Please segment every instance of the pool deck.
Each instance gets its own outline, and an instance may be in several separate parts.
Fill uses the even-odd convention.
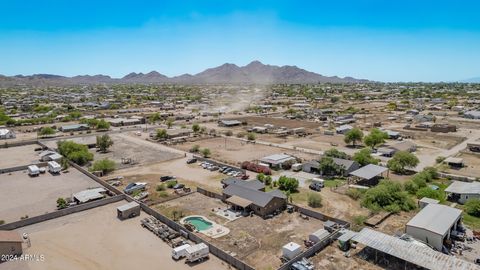
[[[203,216],[197,215],[192,215],[182,218],[180,221],[181,224],[184,224],[188,222],[187,219],[192,218],[200,218],[207,222],[212,224],[211,227],[205,230],[198,230],[197,228],[197,231],[212,238],[218,238],[227,235],[230,231],[228,228],[214,222]]]

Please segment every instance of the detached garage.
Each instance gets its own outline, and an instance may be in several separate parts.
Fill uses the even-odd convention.
[[[138,216],[140,215],[140,211],[141,209],[139,204],[133,201],[131,202],[126,204],[118,207],[117,210],[117,217],[122,220]]]

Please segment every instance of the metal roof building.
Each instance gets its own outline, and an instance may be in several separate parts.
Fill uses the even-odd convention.
[[[434,247],[441,252],[445,240],[450,238],[451,231],[456,229],[457,225],[460,225],[462,211],[458,209],[440,204],[428,204],[415,216],[406,224],[406,233],[411,236]]]
[[[480,198],[480,182],[469,182],[457,181],[453,181],[445,190],[445,191],[451,199],[458,201],[458,202],[463,204],[464,203],[469,199],[476,198]]]
[[[409,263],[428,269],[435,270],[476,270],[480,269],[477,265],[457,258],[453,256],[449,256],[431,249],[418,243],[406,241],[368,228],[364,228],[355,236],[354,236],[352,240],[359,243],[381,252],[397,258]],[[406,266],[405,269],[409,269]]]
[[[350,173],[350,175],[355,176],[362,179],[369,180],[375,178],[375,177],[380,175],[389,170],[388,169],[388,168],[372,164],[369,164],[361,168]]]
[[[88,189],[86,190],[75,193],[73,195],[74,200],[78,202],[79,203],[84,203],[95,200],[104,198],[106,191],[104,188],[99,187],[99,188]]]

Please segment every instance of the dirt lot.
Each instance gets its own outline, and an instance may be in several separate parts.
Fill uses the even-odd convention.
[[[164,175],[171,175],[177,177],[178,182],[183,183],[187,186],[193,188],[198,186],[207,188],[210,190],[215,190],[219,191],[221,187],[220,181],[227,176],[216,171],[211,171],[201,168],[198,163],[190,164],[185,164],[188,158],[183,158],[166,161],[143,166],[118,170],[104,178],[105,180],[113,178],[117,176],[123,176],[122,186],[124,186],[131,182],[145,182],[149,183],[152,192],[149,193],[153,194],[156,186],[160,183],[159,178]]]
[[[19,171],[8,174],[0,174],[0,196],[1,200],[0,207],[0,220],[4,220],[7,222],[17,221],[23,216],[27,215],[31,217],[54,211],[56,210],[56,200],[60,197],[70,197],[73,193],[81,191],[91,187],[99,187],[100,185],[74,168],[69,168],[68,173],[62,173],[59,175],[53,175],[47,172],[37,177],[30,177],[26,171]]]
[[[249,126],[263,126],[266,124],[271,124],[277,127],[296,128],[303,127],[306,129],[313,130],[319,127],[321,125],[318,123],[298,120],[294,120],[283,118],[277,117],[279,118],[272,117],[250,116],[245,117],[239,117],[234,119],[241,121],[246,121]]]
[[[28,165],[40,162],[38,155],[39,152],[35,152],[34,149],[40,147],[39,145],[35,144],[19,146],[15,147],[3,148],[0,149],[0,168],[8,168],[20,166],[24,165]]]
[[[301,153],[291,150],[282,149],[271,146],[252,143],[247,143],[247,142],[231,138],[225,138],[217,137],[219,138],[214,138],[185,143],[176,145],[175,147],[184,151],[188,151],[193,145],[198,145],[202,148],[209,148],[212,154],[211,157],[216,160],[229,164],[238,165],[245,161],[257,160],[269,155],[283,153],[290,154],[302,158],[309,159],[313,158],[313,155]]]
[[[184,154],[174,150],[175,149],[168,148],[162,145],[146,141],[128,134],[112,134],[111,137],[114,143],[107,153],[102,153],[98,152],[94,149],[90,149],[95,155],[95,160],[107,158],[114,160],[117,164],[117,168],[125,168],[134,165],[143,165],[158,162],[169,160],[176,158],[182,157]],[[131,158],[134,164],[122,164],[122,158]]]
[[[147,215],[142,212],[139,217],[123,221],[116,218],[116,207],[127,203],[124,201],[77,213],[18,229],[20,233],[25,232],[29,234],[32,246],[24,249],[24,254],[43,254],[46,260],[42,262],[11,262],[0,264],[0,270],[18,270],[22,269],[41,270],[67,269],[71,270],[82,269],[96,270],[115,269],[174,269],[185,270],[196,269],[200,270],[223,269],[228,269],[224,262],[210,254],[210,260],[194,265],[186,265],[183,260],[175,261],[171,258],[171,247],[147,230],[140,226],[140,220]]]
[[[448,169],[448,173],[466,176],[475,177],[480,177],[480,156],[479,154],[469,153],[460,153],[462,154],[455,156],[462,158],[464,161],[465,166],[463,168],[459,169],[454,169],[452,168]]]
[[[449,149],[465,140],[467,138],[452,134],[448,134],[436,133],[424,131],[411,131],[402,129],[398,131],[404,136],[408,136],[414,139],[416,144],[421,146],[437,148],[445,149]]]
[[[323,222],[312,218],[305,220],[300,217],[297,213],[290,214],[285,211],[281,214],[271,219],[265,220],[257,216],[249,217],[242,217],[233,221],[229,221],[212,213],[212,209],[220,207],[226,207],[226,205],[219,200],[210,198],[198,193],[190,195],[155,206],[159,211],[167,215],[172,216],[172,210],[181,210],[184,216],[193,215],[202,215],[230,229],[230,233],[226,236],[209,240],[226,251],[235,253],[239,259],[245,260],[249,264],[258,269],[275,269],[281,265],[281,247],[291,241],[303,245],[303,240],[307,238],[309,234],[319,229],[323,228]],[[202,233],[200,237],[206,237]]]

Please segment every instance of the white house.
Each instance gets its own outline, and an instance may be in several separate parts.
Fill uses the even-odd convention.
[[[16,138],[16,133],[15,135],[14,131],[8,129],[2,128],[0,130],[0,139],[11,139]]]
[[[453,181],[445,190],[446,193],[449,198],[462,204],[463,204],[469,199],[475,198],[476,199],[480,199],[480,182],[469,182],[457,181]]]

